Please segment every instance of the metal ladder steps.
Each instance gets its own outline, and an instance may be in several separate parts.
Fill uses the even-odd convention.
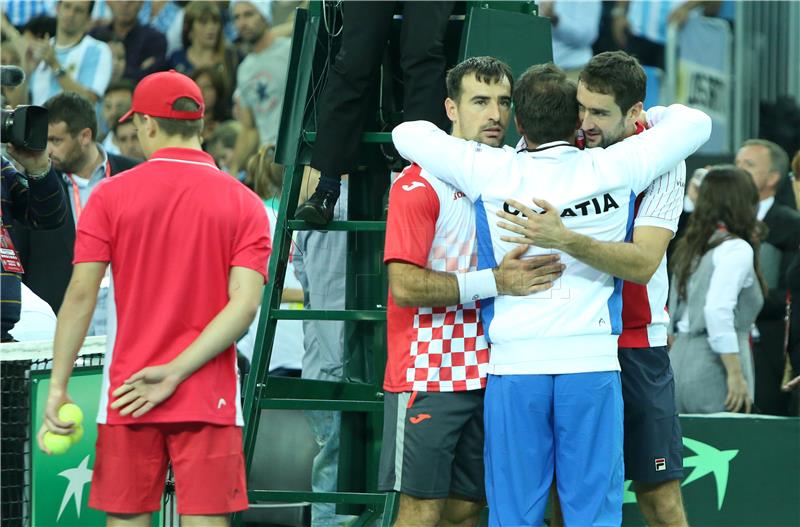
[[[361,143],[384,144],[392,143],[391,132],[366,132],[362,134]],[[302,133],[302,140],[310,143],[314,143],[318,132],[306,131],[305,129]]]
[[[268,376],[265,383],[259,383],[258,387],[261,391],[258,404],[261,409],[310,409],[333,410],[356,412],[374,412],[383,410],[383,393],[377,391],[374,385],[362,383],[326,381],[285,377],[274,377]]]
[[[276,320],[313,320],[336,321],[372,321],[381,322],[386,320],[386,311],[378,309],[372,310],[312,310],[270,309],[269,315]]]
[[[288,220],[286,223],[289,230],[294,231],[305,231],[309,230],[332,231],[365,232],[376,232],[385,231],[385,221],[332,221],[323,227],[313,225],[300,220]]]

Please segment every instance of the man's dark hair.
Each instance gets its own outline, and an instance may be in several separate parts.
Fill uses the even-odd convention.
[[[117,129],[122,126],[130,124],[131,125],[135,126],[132,119],[124,120],[126,121],[121,122],[120,123],[118,119],[116,119],[112,122],[111,126],[111,130],[116,136]]]
[[[187,139],[201,135],[203,127],[203,118],[193,120],[153,117],[166,135],[177,136]],[[183,111],[197,111],[199,107],[198,103],[187,97],[180,97],[172,105],[172,110]]]
[[[576,98],[576,85],[567,79],[563,71],[551,63],[529,67],[518,80],[514,90],[513,99],[516,118],[526,137],[533,143],[541,144],[558,140],[567,140],[573,137],[578,123],[578,106]]]
[[[95,0],[87,0],[86,3],[88,3],[88,16],[91,18],[95,3]],[[59,0],[58,4],[62,3],[62,0]]]
[[[129,92],[132,94],[135,88],[134,84],[131,80],[122,78],[111,82],[106,89],[104,96],[110,93],[118,91],[124,91]]]
[[[52,36],[56,34],[56,21],[55,17],[44,15],[39,15],[28,20],[28,21],[23,27],[22,33],[29,32],[38,38],[44,38],[46,34]]]
[[[607,95],[611,95],[624,115],[635,103],[645,101],[647,77],[642,67],[636,58],[622,51],[610,51],[595,55],[580,72],[579,79],[590,91]]]
[[[95,110],[92,104],[89,100],[75,92],[64,92],[53,97],[43,104],[48,111],[48,124],[52,124],[62,122],[66,123],[69,134],[74,137],[85,128],[89,128],[91,132],[93,141],[97,141],[97,124]]]
[[[514,81],[512,72],[509,66],[497,58],[488,56],[482,56],[480,57],[471,57],[458,64],[448,71],[446,78],[447,96],[458,103],[462,90],[462,78],[473,73],[479,82],[490,83],[500,83],[505,75],[513,89]]]

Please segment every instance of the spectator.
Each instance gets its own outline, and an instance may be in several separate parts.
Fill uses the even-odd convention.
[[[763,304],[766,285],[759,268],[756,211],[758,207],[758,191],[746,172],[737,168],[723,166],[714,168],[706,175],[700,188],[695,210],[689,220],[686,235],[678,242],[673,261],[673,276],[669,302],[673,331],[676,335],[670,354],[675,378],[677,409],[679,413],[751,412],[756,383],[749,341],[750,329]]]
[[[787,290],[787,269],[800,247],[800,212],[775,201],[775,195],[778,184],[785,178],[789,168],[788,154],[774,142],[758,139],[752,139],[745,142],[736,154],[736,165],[750,173],[759,194],[758,219],[766,224],[769,232],[760,249],[759,260],[769,291],[762,310],[758,315],[753,339],[756,382],[755,403],[760,413],[775,415],[789,415],[789,396],[780,390],[785,368],[784,344],[786,329],[785,321]]]
[[[290,39],[281,37],[275,38],[271,31],[270,2],[257,1],[235,0],[230,3],[236,27],[241,38],[252,45],[252,49],[239,66],[237,73],[237,88],[235,94],[238,102],[242,132],[237,139],[235,155],[231,170],[236,174],[246,161],[256,150],[259,144],[276,143],[285,86],[288,74],[289,53],[291,44]]]
[[[141,80],[146,74],[165,69],[166,38],[160,32],[139,22],[137,17],[142,5],[142,0],[116,0],[107,4],[112,14],[112,19],[109,25],[94,28],[90,34],[110,40],[120,40],[124,43],[126,65],[123,77],[135,82]]]
[[[138,17],[140,23],[151,27],[162,33],[165,37],[167,42],[166,57],[181,47],[181,38],[184,25],[184,9],[176,2],[172,0],[150,0],[145,2],[144,6],[140,11]]]
[[[19,173],[9,159],[3,156],[2,161],[0,188],[2,207],[0,214],[0,244],[4,250],[0,280],[0,301],[2,305],[0,321],[0,342],[14,341],[10,332],[20,318],[21,286],[21,276],[24,266],[21,262],[18,245],[18,232],[20,228],[39,229],[53,229],[63,224],[67,215],[65,192],[45,151],[32,151],[20,150],[9,144],[8,152],[25,170],[25,174]]]
[[[296,233],[293,263],[304,293],[304,309],[338,310],[345,309],[346,268],[348,241],[346,232],[310,230]],[[341,382],[345,379],[344,364],[344,321],[303,320],[304,354],[302,364],[302,378],[307,379]],[[311,485],[314,492],[332,492],[337,490],[340,444],[341,411],[308,410],[306,416],[314,438],[319,448],[312,463]],[[311,527],[324,527],[345,524],[346,519],[336,515],[336,505],[328,503],[314,503],[311,507]],[[345,179],[342,187],[343,199],[337,203],[334,213],[336,219],[347,220],[347,183]]]
[[[107,43],[112,52],[112,71],[111,82],[115,82],[123,79],[126,67],[126,52],[124,43],[121,41],[113,40]]]
[[[204,145],[205,150],[213,157],[220,169],[242,181],[245,177],[244,171],[234,172],[232,170],[234,152],[237,139],[241,132],[242,128],[240,122],[233,120],[229,120],[219,124],[215,129],[214,132]]]
[[[795,178],[795,173],[794,167],[796,163],[800,164],[800,151],[798,151],[790,166],[790,170],[782,177],[776,188],[775,201],[792,209],[800,211],[800,202],[797,201],[800,194],[800,179]],[[785,148],[784,152],[788,152]]]
[[[14,107],[23,104],[28,104],[29,97],[27,77],[19,84],[15,86],[9,86],[3,85],[0,89],[3,107],[7,106]],[[25,69],[22,63],[22,56],[17,46],[12,44],[11,40],[6,38],[5,26],[3,26],[3,36],[2,45],[0,45],[0,63],[4,66],[16,66]],[[11,30],[15,33],[15,37],[21,42],[22,38],[15,28],[9,26]]]
[[[55,312],[59,311],[72,271],[73,248],[75,237],[75,227],[90,195],[101,181],[136,165],[135,161],[106,153],[96,141],[97,127],[96,117],[90,102],[76,93],[65,93],[56,96],[45,103],[48,113],[48,150],[55,169],[59,172],[61,184],[67,195],[67,220],[58,228],[44,233],[20,228],[20,253],[26,270],[24,281],[33,292],[47,302]],[[91,334],[98,335],[105,334],[105,300],[108,287],[102,287],[92,325]]]
[[[264,203],[270,222],[270,237],[274,239],[283,178],[283,167],[274,163],[275,145],[265,145],[249,160],[247,168],[247,178],[254,182],[254,189]],[[269,365],[270,375],[279,376],[300,377],[302,365],[303,349],[303,328],[302,321],[281,320],[277,323]],[[295,272],[290,252],[284,282],[281,286],[282,294],[280,309],[302,309],[303,291],[300,283],[295,276]],[[247,332],[237,345],[237,349],[251,362],[253,355],[260,309]],[[276,258],[280,256],[273,252],[271,258]]]
[[[130,109],[134,87],[132,82],[126,79],[121,79],[110,84],[105,93],[102,104],[102,119],[99,127],[101,130],[98,136],[106,137],[110,132],[115,122]]]
[[[569,78],[576,81],[581,68],[586,65],[593,55],[592,46],[598,35],[602,4],[600,0],[577,1],[571,0],[552,0],[538,3],[539,7],[539,15],[550,18],[552,27],[553,62],[558,66],[563,69]]]
[[[21,33],[3,18],[0,27],[2,31],[3,44],[2,49],[3,54],[11,60],[8,64],[21,66],[27,77],[21,85],[14,87],[3,87],[3,92],[15,99],[20,104],[29,104],[30,98],[29,79],[33,71],[39,63],[39,58],[34,56],[35,50],[46,43],[50,36],[55,34],[56,22],[55,18],[44,15],[30,19],[23,29]],[[6,64],[5,57],[3,63]],[[10,100],[7,104],[11,104]]]
[[[222,20],[219,8],[215,3],[196,0],[187,5],[185,9],[184,27],[182,37],[182,47],[171,54],[168,60],[169,67],[191,77],[198,68],[214,68],[219,72],[224,84],[225,90],[218,95],[224,100],[230,101],[238,60],[237,52],[234,48],[227,45],[222,32]],[[207,107],[210,102],[206,101]]]
[[[637,57],[643,65],[664,69],[664,48],[666,43],[668,23],[673,22],[682,25],[696,9],[702,7],[705,16],[714,16],[718,13],[721,2],[693,0],[686,1],[664,0],[619,0],[612,12],[612,30],[615,42],[622,49]]]
[[[31,19],[43,16],[52,17],[56,11],[56,0],[3,0],[2,5],[4,18],[12,25],[17,28],[21,28],[27,24]]]
[[[291,37],[293,33],[296,8],[308,9],[308,0],[282,0],[277,2],[273,2],[271,6],[273,23],[273,33],[277,36],[282,36]]]
[[[107,45],[86,34],[92,7],[92,1],[60,1],[57,6],[56,31],[55,38],[32,44],[34,58],[40,61],[31,74],[30,84],[32,104],[40,105],[52,97],[62,92],[76,92],[94,104],[103,95],[109,83],[112,64],[111,51]]]
[[[226,95],[227,93],[225,82],[219,69],[215,67],[202,67],[194,71],[191,77],[199,86],[203,94],[206,104],[204,118],[203,140],[208,140],[214,132],[219,123],[230,119],[230,97]]]
[[[310,165],[320,173],[319,183],[310,198],[297,209],[295,218],[320,226],[329,223],[338,196],[340,176],[356,169],[359,147],[368,107],[368,90],[376,79],[379,64],[382,59],[396,6],[394,2],[345,2],[342,6],[343,25],[342,43],[333,66],[328,69],[327,81],[320,99],[316,141]],[[454,2],[446,1],[424,2],[402,2],[403,18],[401,41],[401,62],[404,78],[403,120],[410,121],[424,119],[435,123],[443,129],[450,129],[441,101],[445,98],[445,70],[444,37]]]
[[[110,137],[112,137],[112,147],[115,152],[122,156],[138,161],[143,161],[145,158],[138,137],[135,125],[131,122],[127,121],[122,123],[118,122],[114,123]]]

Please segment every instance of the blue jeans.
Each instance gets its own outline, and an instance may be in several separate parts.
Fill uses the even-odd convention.
[[[311,482],[313,492],[333,492],[337,491],[338,475],[339,449],[341,418],[341,413],[336,411],[308,410],[305,413],[316,442],[320,449],[313,461]],[[311,508],[312,514],[311,527],[329,527],[343,524],[353,517],[336,514],[336,505],[329,503],[313,503]]]

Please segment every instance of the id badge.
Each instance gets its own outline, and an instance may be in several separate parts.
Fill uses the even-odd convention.
[[[18,255],[15,249],[11,238],[5,226],[2,225],[0,235],[0,260],[2,263],[2,267],[5,272],[16,273],[23,273],[24,271]]]

